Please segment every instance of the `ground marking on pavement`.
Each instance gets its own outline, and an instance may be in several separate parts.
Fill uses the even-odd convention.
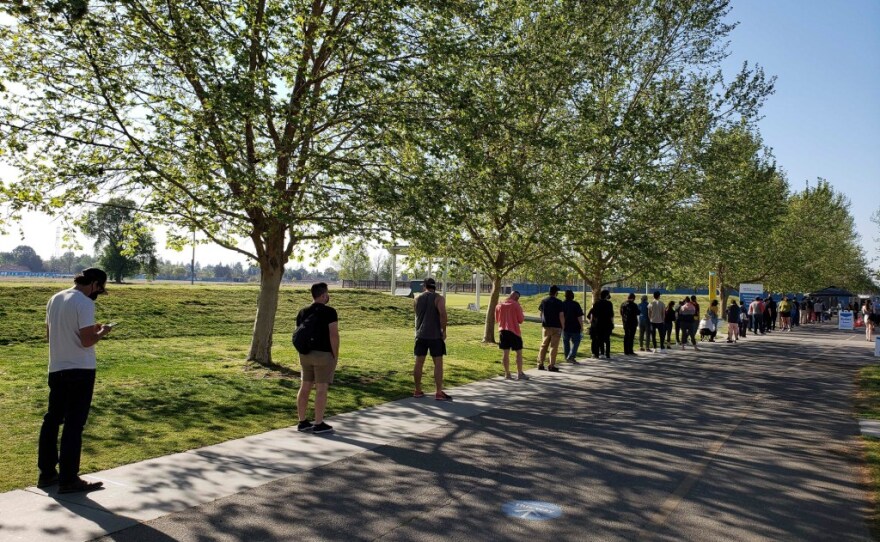
[[[502,505],[502,510],[508,517],[536,521],[542,521],[559,518],[562,514],[562,509],[558,506],[549,502],[539,501],[511,501]]]

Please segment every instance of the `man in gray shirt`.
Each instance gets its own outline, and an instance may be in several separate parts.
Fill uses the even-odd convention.
[[[102,488],[102,481],[90,482],[79,477],[83,430],[90,411],[96,376],[96,355],[94,345],[111,331],[112,324],[96,324],[94,302],[100,294],[106,293],[107,274],[99,268],[87,268],[74,278],[74,287],[55,294],[47,304],[46,328],[49,345],[49,367],[48,380],[49,390],[48,409],[43,419],[39,438],[38,459],[39,476],[37,486],[42,489],[59,483],[58,493],[90,492]],[[63,428],[59,453],[58,436],[61,424]]]
[[[425,278],[423,286],[423,292],[414,300],[415,320],[415,344],[414,349],[415,361],[414,376],[415,386],[414,397],[425,397],[421,384],[424,363],[429,351],[434,363],[435,399],[439,401],[448,401],[453,398],[443,391],[443,356],[446,352],[445,344],[447,324],[447,314],[445,304],[445,299],[436,293],[436,281],[432,278]]]

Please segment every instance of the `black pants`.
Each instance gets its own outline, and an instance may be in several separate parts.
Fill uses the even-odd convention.
[[[39,439],[38,464],[41,475],[47,477],[55,473],[57,464],[60,484],[73,483],[78,477],[82,444],[82,433],[89,414],[94,388],[96,373],[95,369],[71,369],[49,373],[48,379],[49,389],[48,411],[44,417]],[[59,455],[58,440],[59,427],[63,424],[64,428],[62,433]]]
[[[663,333],[665,337],[665,341],[667,345],[672,345],[672,334],[673,322],[665,322]]]
[[[770,313],[770,324],[768,325],[768,329],[775,330],[776,330],[776,324],[777,320],[778,312],[772,311]]]
[[[683,334],[681,338],[681,343],[682,345],[686,344],[689,336],[690,336],[692,344],[696,346],[695,332],[695,328],[696,324],[692,325],[689,323],[682,325]]]
[[[657,346],[657,337],[658,331],[660,336],[660,345],[661,349],[665,349],[665,323],[651,323],[651,337],[654,349],[656,350]]]
[[[760,314],[754,314],[751,318],[751,324],[750,329],[753,333],[757,334],[759,332],[763,333],[764,331],[763,320],[763,316]]]
[[[610,345],[610,340],[612,332],[609,328],[609,330],[599,330],[598,335],[600,346],[600,353],[604,354],[607,358],[611,358]]]
[[[680,343],[681,341],[681,326],[678,320],[674,322],[676,343]]]
[[[624,354],[630,354],[634,353],[634,342],[636,333],[638,328],[638,324],[624,324]]]

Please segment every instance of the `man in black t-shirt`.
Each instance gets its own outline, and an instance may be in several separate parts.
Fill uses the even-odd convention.
[[[563,301],[563,310],[565,322],[565,326],[563,330],[563,348],[565,360],[572,364],[578,364],[576,358],[582,338],[583,324],[583,319],[584,313],[580,304],[574,300],[574,294],[572,290],[565,290],[565,301]]]
[[[539,306],[542,321],[543,335],[542,345],[539,352],[538,365],[539,370],[545,370],[544,362],[549,348],[550,354],[550,363],[546,370],[553,372],[560,371],[556,366],[556,359],[558,354],[559,344],[565,324],[565,318],[563,304],[557,297],[559,289],[555,284],[549,289],[549,296],[543,299]]]
[[[300,354],[301,376],[301,386],[297,396],[298,431],[310,431],[316,433],[324,433],[332,431],[332,427],[323,421],[329,386],[332,382],[338,359],[339,345],[338,316],[336,310],[327,305],[330,299],[327,283],[316,283],[310,288],[314,303],[299,312],[296,319],[297,326],[301,325],[308,317],[315,315],[316,320],[313,325],[313,337],[310,353]],[[307,418],[309,397],[313,386],[316,390],[315,399],[315,424],[310,423]]]
[[[639,324],[640,310],[638,306],[635,302],[636,297],[635,293],[630,293],[625,303],[621,306],[620,311],[622,321],[624,329],[624,355],[637,355],[634,350],[634,339]]]

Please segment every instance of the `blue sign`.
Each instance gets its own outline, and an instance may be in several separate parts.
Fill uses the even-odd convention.
[[[551,503],[540,501],[511,501],[502,505],[502,510],[507,516],[525,520],[542,521],[558,518],[563,513],[560,507]]]

